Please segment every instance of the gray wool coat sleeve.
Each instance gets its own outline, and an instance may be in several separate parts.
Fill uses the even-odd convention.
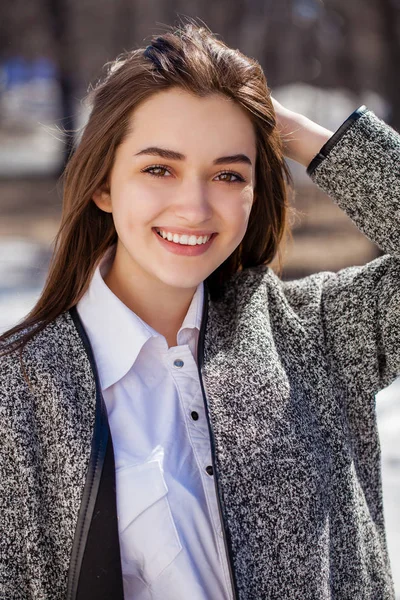
[[[297,310],[310,310],[306,300],[308,294],[313,298],[314,310],[318,308],[331,363],[332,372],[347,389],[349,396],[377,392],[392,382],[400,372],[400,135],[369,110],[364,110],[354,122],[349,122],[347,128],[334,144],[328,142],[329,148],[326,156],[312,162],[318,165],[308,171],[313,181],[332,198],[337,205],[344,210],[362,232],[371,240],[376,243],[385,254],[363,266],[357,266],[343,269],[337,273],[323,272],[300,281],[287,283],[284,289],[290,304]]]

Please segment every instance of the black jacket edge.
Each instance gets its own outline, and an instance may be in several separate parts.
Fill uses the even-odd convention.
[[[342,124],[322,147],[318,153],[309,164],[306,170],[307,173],[310,177],[325,158],[326,158],[331,150],[353,124],[368,111],[367,106],[362,105],[353,112]]]
[[[67,600],[75,600],[77,593],[80,573],[86,544],[100,482],[106,451],[109,435],[108,421],[100,386],[99,378],[91,346],[88,337],[78,314],[75,305],[69,311],[75,326],[82,341],[89,359],[95,380],[96,392],[96,402],[95,419],[90,458],[74,538],[68,575]]]

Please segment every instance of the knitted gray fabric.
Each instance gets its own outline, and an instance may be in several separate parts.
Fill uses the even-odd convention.
[[[361,267],[352,267],[336,273],[324,272],[293,282],[283,282],[266,266],[250,269],[234,276],[225,287],[221,300],[211,302],[205,335],[203,376],[214,440],[216,462],[226,528],[240,600],[389,600],[394,598],[384,531],[381,485],[380,454],[373,396],[400,374],[400,260],[400,137],[368,111],[345,132],[311,177],[332,197],[366,235],[389,253]],[[1,358],[0,397],[1,482],[0,597],[9,600],[59,600],[65,597],[69,559],[89,455],[95,403],[95,385],[89,362],[70,315],[62,315],[29,343],[24,356],[33,391],[29,391],[15,356]]]
[[[24,363],[32,390],[28,386],[21,372],[19,358],[14,355],[2,357],[0,363],[0,595],[1,600],[60,600],[65,597],[70,556],[91,447],[92,430],[94,425],[95,385],[90,365],[84,347],[68,313],[60,317],[28,343],[24,357]]]

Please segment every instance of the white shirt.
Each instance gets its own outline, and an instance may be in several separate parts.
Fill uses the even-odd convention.
[[[92,345],[108,416],[115,454],[117,507],[125,600],[226,600],[231,598],[231,586],[213,475],[207,473],[206,468],[212,465],[209,434],[196,361],[196,348],[201,322],[204,290],[203,283],[198,286],[177,337],[178,346],[169,348],[166,339],[143,321],[113,294],[103,279],[112,262],[114,254],[112,249],[107,252],[96,270],[87,291],[76,307]]]

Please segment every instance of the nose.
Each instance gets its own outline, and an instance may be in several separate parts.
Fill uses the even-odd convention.
[[[184,222],[193,226],[197,226],[205,223],[212,218],[212,208],[207,187],[207,183],[199,178],[193,177],[182,183],[179,190],[176,191],[175,202],[175,215]]]

